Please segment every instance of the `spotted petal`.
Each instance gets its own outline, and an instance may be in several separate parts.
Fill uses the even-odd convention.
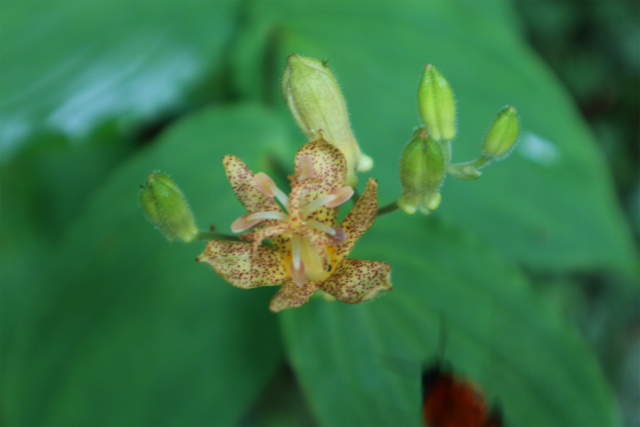
[[[317,281],[310,281],[301,287],[297,285],[290,279],[283,283],[281,288],[272,299],[270,303],[270,310],[275,313],[288,308],[293,308],[301,306],[306,303],[309,299],[319,288]]]
[[[301,164],[305,162],[307,155],[311,158],[315,178],[319,178],[316,182],[308,185],[305,189],[305,193],[302,197],[302,205],[305,205],[319,198],[328,194],[332,191],[343,186],[346,180],[347,172],[346,159],[339,149],[325,141],[321,135],[317,139],[302,146],[298,151],[296,155],[295,164],[296,172],[298,171]],[[331,208],[319,207],[308,217],[333,226],[337,218],[337,208]]]
[[[224,280],[237,287],[245,289],[281,284],[288,276],[285,272],[280,255],[273,249],[259,245],[256,251],[252,254],[252,244],[236,242],[212,240],[208,242],[204,252],[198,257],[196,261],[208,263]]]
[[[390,265],[386,263],[377,261],[368,261],[346,258],[338,266],[335,272],[325,281],[321,285],[321,289],[345,303],[354,304],[370,300],[382,293],[392,289],[390,281]]]
[[[364,192],[351,210],[339,225],[346,233],[347,237],[343,244],[337,247],[335,255],[337,262],[340,262],[344,257],[350,253],[357,240],[368,230],[373,223],[377,213],[378,208],[377,191],[377,180],[369,178]]]
[[[274,199],[264,194],[258,187],[254,179],[254,175],[241,159],[232,155],[226,155],[223,160],[224,165],[227,177],[237,198],[249,212],[268,211],[274,211],[281,212],[281,209]]]

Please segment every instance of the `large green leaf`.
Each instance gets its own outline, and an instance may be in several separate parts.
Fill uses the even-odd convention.
[[[189,92],[222,67],[221,59],[225,45],[235,27],[236,2],[225,0],[210,2],[188,2],[178,5],[173,2],[142,2],[128,3],[105,1],[23,1],[7,0],[0,3],[0,116],[0,157],[4,162],[22,145],[37,141],[42,134],[53,133],[75,140],[83,139],[105,123],[116,119],[121,131],[147,120],[155,120],[159,114],[182,108]]]
[[[611,180],[600,152],[567,95],[547,69],[532,53],[513,28],[513,19],[505,2],[310,2],[253,2],[253,23],[246,31],[235,56],[239,85],[246,94],[261,97],[263,92],[275,92],[278,81],[264,87],[258,74],[265,72],[263,58],[255,51],[277,52],[270,62],[284,65],[286,56],[295,53],[327,59],[340,81],[348,103],[354,129],[363,151],[374,158],[375,165],[370,174],[379,180],[381,199],[386,204],[399,196],[398,158],[414,127],[419,124],[416,102],[417,83],[425,63],[433,63],[447,76],[456,94],[459,114],[457,139],[453,143],[453,161],[471,160],[479,154],[480,141],[498,109],[508,103],[517,107],[522,120],[520,142],[510,157],[487,168],[482,178],[472,182],[459,182],[449,177],[442,188],[443,201],[439,211],[466,229],[472,230],[512,259],[536,269],[629,269],[635,262],[630,232],[615,201]],[[289,115],[280,101],[282,115]]]
[[[441,329],[445,334],[444,358],[461,377],[470,379],[486,390],[490,401],[501,404],[507,425],[565,425],[616,425],[619,421],[612,394],[592,354],[558,313],[534,293],[521,274],[500,256],[477,241],[438,221],[417,218],[401,221],[392,217],[382,217],[358,243],[352,257],[361,259],[384,260],[391,263],[394,288],[390,293],[370,303],[354,306],[318,299],[299,309],[283,313],[282,322],[287,350],[314,412],[322,424],[327,426],[420,425],[420,364],[437,362]]]
[[[3,330],[2,380],[2,422],[8,425],[231,425],[242,417],[282,360],[276,318],[267,310],[272,289],[241,291],[226,283],[204,265],[193,261],[205,244],[169,244],[145,221],[137,201],[138,186],[149,172],[159,168],[171,174],[187,194],[203,228],[213,221],[223,230],[242,210],[226,180],[221,158],[230,151],[242,157],[254,168],[260,152],[276,149],[284,138],[272,116],[252,106],[203,112],[171,129],[158,143],[124,165],[93,198],[79,220],[71,227],[63,243],[45,259],[31,259],[33,269],[50,266],[43,281],[29,287],[29,299],[42,302],[39,309],[23,315],[19,330]],[[21,283],[3,282],[3,305],[12,304],[4,297],[17,298],[23,291]]]
[[[316,416],[325,424],[379,425],[418,424],[419,364],[436,357],[441,322],[445,321],[448,339],[445,356],[459,373],[470,377],[503,405],[508,424],[616,424],[611,395],[592,357],[563,321],[533,293],[505,256],[537,269],[618,268],[633,262],[626,226],[622,223],[600,155],[560,87],[521,42],[503,2],[244,2],[249,9],[241,40],[233,54],[237,87],[246,95],[273,103],[284,58],[293,51],[330,60],[348,99],[354,126],[364,151],[377,161],[371,175],[380,180],[381,203],[395,199],[399,190],[396,160],[418,119],[414,98],[423,63],[434,62],[452,82],[458,98],[460,138],[454,142],[455,161],[475,156],[481,136],[499,107],[510,102],[520,110],[524,132],[520,145],[508,160],[490,167],[479,182],[445,182],[443,207],[430,218],[382,217],[357,246],[354,256],[391,262],[395,289],[383,299],[356,307],[318,301],[280,315],[290,358]],[[38,242],[20,256],[2,259],[19,273],[2,271],[2,424],[149,425],[228,425],[239,421],[281,359],[274,317],[265,308],[275,289],[236,290],[193,260],[204,245],[169,245],[143,220],[136,203],[136,187],[152,169],[170,173],[186,192],[203,229],[211,222],[223,231],[243,211],[225,181],[220,159],[227,152],[241,156],[257,171],[269,168],[265,152],[281,152],[290,161],[295,146],[283,143],[292,134],[303,140],[280,101],[277,115],[248,107],[209,111],[190,117],[112,176],[79,217],[63,243],[46,253]],[[113,136],[166,110],[179,110],[191,90],[220,71],[223,46],[236,24],[231,2],[138,3],[64,2],[3,1],[0,5],[0,122],[0,155],[4,161],[22,143],[41,142],[40,133],[78,139],[105,125]],[[74,181],[91,191],[84,178],[110,168],[94,168],[99,151],[91,151],[85,172],[65,160],[35,174],[28,167],[17,175],[52,186]],[[2,255],[11,254],[13,243],[24,236],[35,241],[49,223],[22,227],[14,240],[6,240],[4,215]],[[31,211],[20,209],[10,215],[16,224]],[[59,199],[73,202],[70,184]],[[448,226],[438,225],[440,215],[448,217]],[[38,209],[46,213],[47,203],[39,200]],[[477,232],[482,244],[468,237]]]

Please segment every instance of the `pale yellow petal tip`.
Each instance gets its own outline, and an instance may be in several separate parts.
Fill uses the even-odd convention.
[[[333,197],[323,205],[326,207],[335,207],[341,205],[352,197],[354,193],[354,188],[348,186],[342,187],[336,189],[328,194]]]
[[[373,165],[373,159],[367,155],[361,154],[359,160],[357,168],[357,171],[362,172],[366,172],[372,169]]]
[[[403,196],[398,200],[398,207],[405,213],[409,215],[413,215],[419,210],[422,214],[429,215],[433,211],[437,209],[441,202],[442,197],[440,193],[436,193],[430,196],[418,198],[419,202],[413,201],[411,197],[407,197]]]
[[[332,302],[336,301],[336,298],[333,296],[323,291],[319,291],[324,301],[328,302]]]
[[[223,165],[227,174],[227,176],[236,168],[241,167],[239,168],[246,167],[246,166],[242,160],[238,157],[230,154],[223,156]]]
[[[196,258],[196,262],[202,263],[206,264],[216,272],[217,272],[215,268],[214,262],[212,261],[206,250]]]
[[[433,210],[437,209],[441,202],[442,198],[440,193],[438,192],[431,196],[427,201],[426,207],[431,210]]]
[[[384,282],[378,286],[372,289],[366,294],[362,297],[362,302],[370,301],[389,291],[393,290],[393,287],[390,281],[390,271],[386,277]]]
[[[286,308],[278,305],[276,305],[272,302],[271,304],[270,302],[269,309],[270,311],[275,314],[280,312],[281,311]]]
[[[409,215],[414,215],[417,210],[417,206],[409,201],[403,196],[398,201],[398,207],[405,213]]]
[[[269,310],[274,313],[277,313],[286,309],[299,307],[307,303],[311,297],[318,289],[318,283],[311,281],[301,286],[296,285],[292,280],[288,279],[283,282],[281,288],[271,300],[269,306]]]

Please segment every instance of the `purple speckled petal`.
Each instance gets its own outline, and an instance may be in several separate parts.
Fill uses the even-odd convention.
[[[302,197],[301,202],[301,207],[323,196],[328,195],[331,191],[344,186],[347,173],[346,159],[340,150],[320,137],[319,138],[302,146],[297,152],[295,162],[295,170],[298,171],[301,163],[311,158],[314,174],[317,182],[310,183],[305,186],[305,193]],[[320,207],[313,212],[307,219],[314,219],[329,225],[333,226],[337,218],[338,208],[332,208]]]
[[[306,303],[309,299],[319,288],[319,282],[314,281],[310,281],[301,287],[297,285],[290,279],[289,279],[283,283],[280,289],[272,299],[269,307],[272,312],[278,312],[285,309],[299,307]]]
[[[345,303],[354,304],[370,300],[382,293],[392,289],[392,285],[390,281],[390,265],[384,262],[360,260],[345,258],[338,266],[335,272],[326,280],[321,285],[321,289]]]
[[[237,287],[247,289],[262,286],[278,285],[288,278],[281,257],[277,251],[268,247],[258,246],[254,253],[252,244],[239,242],[213,240],[208,242],[204,252],[198,257],[196,261],[208,263],[224,280]]]
[[[357,240],[370,228],[374,221],[378,210],[377,189],[377,181],[371,178],[369,178],[364,192],[353,208],[338,226],[343,229],[347,236],[345,241],[341,245],[337,247],[335,253],[337,263],[350,253]]]
[[[270,211],[274,211],[281,212],[281,209],[274,199],[264,194],[258,187],[254,179],[254,175],[241,159],[232,155],[226,155],[223,159],[223,163],[226,173],[228,179],[237,198],[249,212]]]

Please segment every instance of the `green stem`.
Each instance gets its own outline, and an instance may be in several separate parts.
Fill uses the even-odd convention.
[[[473,168],[478,169],[484,166],[492,160],[492,159],[483,155],[472,161],[450,165],[456,167],[463,168],[467,166],[471,166]]]
[[[376,216],[377,217],[391,213],[395,211],[399,208],[396,199],[396,201],[393,202],[378,209]]]
[[[212,231],[199,231],[198,235],[197,235],[196,239],[201,240],[216,240],[237,241],[242,241],[236,236],[223,234]]]
[[[447,167],[447,173],[459,179],[464,180],[471,180],[479,178],[481,175],[480,168],[484,166],[492,160],[490,158],[483,155],[474,160],[463,163],[452,164]]]

